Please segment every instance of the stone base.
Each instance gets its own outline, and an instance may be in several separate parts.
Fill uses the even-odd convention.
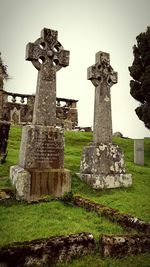
[[[16,189],[16,198],[21,200],[22,199],[28,200],[30,199],[30,195],[31,179],[31,175],[28,171],[17,165],[10,167],[10,178],[12,185],[14,185]]]
[[[82,180],[89,184],[93,189],[106,189],[122,187],[128,187],[132,185],[132,178],[131,174],[124,174],[108,175],[98,174],[100,175],[90,174],[79,174],[79,176],[81,179]]]
[[[97,189],[110,188],[123,187],[127,187],[132,185],[132,179],[131,174],[126,174],[125,171],[124,156],[122,151],[117,145],[110,143],[106,144],[102,143],[96,145],[92,144],[91,146],[85,147],[83,153],[81,161],[79,177],[83,180],[90,184],[92,188]]]
[[[35,169],[28,171],[17,165],[15,166],[11,166],[10,171],[10,177],[12,184],[16,186],[17,196],[16,194],[17,199],[21,199],[29,201],[31,200],[40,198],[45,195],[50,195],[54,197],[59,197],[63,196],[63,194],[71,191],[71,182],[70,171],[66,169],[53,169],[35,170]]]

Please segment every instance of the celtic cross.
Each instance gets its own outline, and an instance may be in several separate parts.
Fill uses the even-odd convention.
[[[95,144],[104,143],[111,143],[112,139],[112,126],[111,105],[111,101],[110,88],[113,84],[117,83],[117,72],[114,72],[113,68],[110,65],[110,58],[108,53],[103,52],[99,51],[101,52],[96,53],[96,64],[88,68],[87,73],[87,79],[91,81],[95,87],[95,94],[94,115],[93,140]]]
[[[41,37],[37,39],[34,43],[28,43],[26,47],[26,60],[31,61],[34,66],[38,71],[38,76],[36,93],[35,100],[33,116],[33,124],[42,125],[47,125],[52,126],[56,124],[56,72],[62,68],[69,65],[69,51],[64,50],[63,46],[57,41],[58,32],[50,29],[44,28],[41,32]]]

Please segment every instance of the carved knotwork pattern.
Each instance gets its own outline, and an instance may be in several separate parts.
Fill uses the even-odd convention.
[[[93,85],[97,87],[98,86],[102,83],[106,83],[110,86],[111,86],[116,83],[117,83],[117,72],[115,72],[109,63],[109,61],[104,58],[105,59],[101,59],[101,62],[98,62],[94,65],[88,68],[88,80],[92,80],[90,81],[94,84]]]
[[[42,79],[51,80],[53,80],[54,77],[56,72],[57,71],[63,67],[65,67],[69,65],[69,51],[65,50],[64,49],[63,47],[57,39],[57,35],[58,35],[57,31],[55,31],[48,29],[44,28],[41,33],[41,37],[37,39],[34,43],[28,43],[26,49],[26,60],[28,60],[32,62],[36,69],[41,71],[43,75],[42,74]]]

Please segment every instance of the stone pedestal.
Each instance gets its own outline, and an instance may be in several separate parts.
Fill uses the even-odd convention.
[[[20,149],[19,166],[12,166],[10,170],[10,177],[17,190],[17,199],[24,199],[28,200],[40,197],[44,195],[50,194],[55,197],[61,197],[65,192],[69,192],[71,189],[71,183],[70,172],[64,168],[63,156],[64,154],[64,139],[63,130],[50,126],[31,125],[23,126],[22,139]]]
[[[16,188],[17,195],[16,196],[17,199],[27,200],[28,201],[40,198],[45,195],[49,195],[49,194],[55,197],[60,197],[64,195],[64,193],[72,191],[71,190],[71,186],[70,171],[66,169],[47,169],[43,170],[37,169],[30,171],[28,171],[17,165],[10,167],[10,178],[12,183]]]
[[[124,158],[123,154],[121,150],[118,146],[111,143],[106,144],[102,143],[98,144],[100,145],[91,144],[91,146],[85,147],[83,153],[81,161],[80,172],[80,178],[84,181],[91,185],[92,188],[97,189],[102,189],[122,187],[127,187],[132,185],[132,181],[131,174],[126,174],[125,171]]]

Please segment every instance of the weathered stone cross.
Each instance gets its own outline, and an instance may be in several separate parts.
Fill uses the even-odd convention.
[[[64,50],[62,45],[57,41],[58,32],[50,29],[44,28],[41,32],[41,38],[39,38],[33,43],[28,43],[26,49],[26,60],[32,61],[32,63],[38,71],[38,76],[36,94],[34,107],[33,118],[33,124],[40,125],[45,125],[54,126],[56,123],[56,71],[60,70],[61,68],[69,65],[69,51]]]
[[[98,144],[101,143],[111,143],[112,141],[112,126],[111,105],[111,101],[110,88],[113,84],[117,83],[117,72],[114,72],[113,68],[110,65],[110,57],[108,53],[106,53],[99,51],[101,52],[96,53],[96,64],[88,68],[87,76],[88,80],[92,80],[91,81],[95,87],[95,94],[94,115],[94,120],[93,139],[94,143]]]

